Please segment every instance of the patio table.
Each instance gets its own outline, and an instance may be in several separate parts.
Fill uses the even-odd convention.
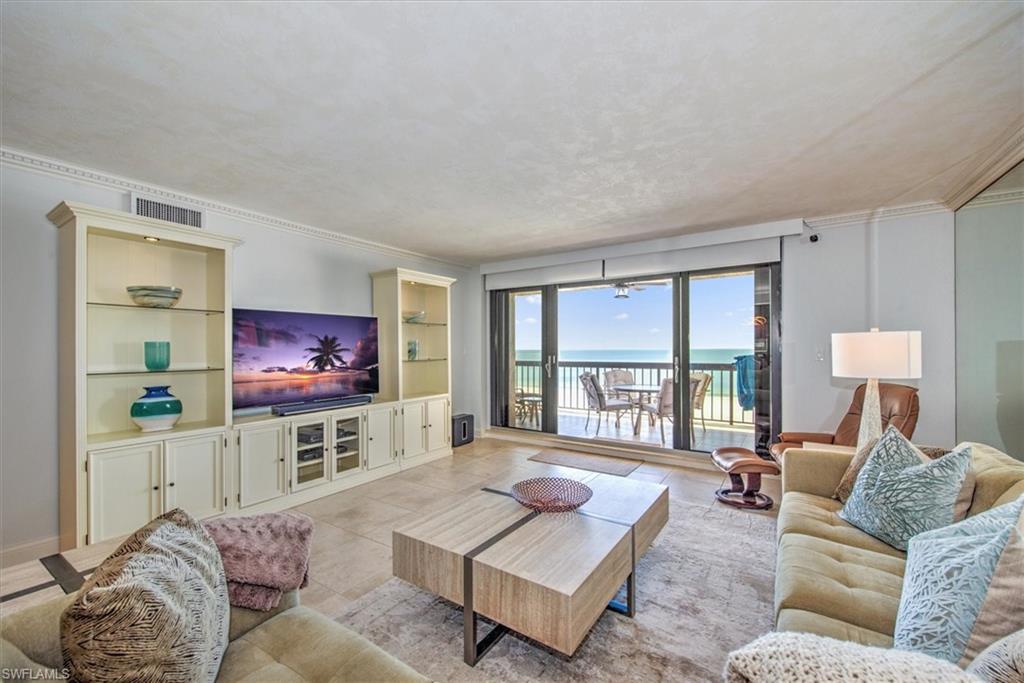
[[[637,395],[637,406],[644,404],[646,396],[655,395],[659,393],[661,388],[660,385],[640,384],[618,384],[610,387],[611,391]],[[640,425],[643,412],[638,409],[634,423],[634,435],[640,435]]]

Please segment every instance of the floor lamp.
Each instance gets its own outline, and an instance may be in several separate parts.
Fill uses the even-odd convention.
[[[879,379],[919,379],[921,375],[921,331],[894,331],[880,332],[877,327],[868,332],[832,333],[832,373],[834,377],[867,379],[867,384],[857,442],[858,452],[880,437],[882,425],[878,384]]]

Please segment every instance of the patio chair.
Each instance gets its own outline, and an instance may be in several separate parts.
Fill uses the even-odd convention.
[[[702,430],[706,432],[705,414],[703,408],[704,406],[706,393],[712,381],[712,374],[704,372],[690,373],[691,384],[695,379],[699,382],[694,392],[691,396],[691,423],[696,411],[700,411],[700,415],[702,426]]]
[[[634,405],[631,401],[615,398],[608,398],[598,382],[597,376],[589,372],[584,372],[579,376],[579,380],[584,390],[587,400],[587,418],[585,430],[589,428],[590,412],[593,411],[597,413],[597,427],[595,433],[599,432],[602,413],[614,412],[616,416],[616,427],[621,426],[621,414],[628,411],[632,419]]]
[[[651,420],[655,420],[659,423],[661,434],[661,439],[663,446],[666,441],[664,425],[664,420],[668,419],[671,423],[673,419],[673,406],[674,380],[670,377],[662,379],[660,391],[653,402],[645,402],[640,405],[641,410],[648,413]],[[691,393],[694,384],[691,380]],[[691,435],[692,433],[692,420],[691,422]]]
[[[630,371],[621,369],[613,369],[604,371],[604,377],[606,390],[609,395],[615,398],[629,400],[636,403],[636,400],[632,398],[630,394],[622,392],[616,392],[611,388],[617,385],[635,384],[634,374]]]

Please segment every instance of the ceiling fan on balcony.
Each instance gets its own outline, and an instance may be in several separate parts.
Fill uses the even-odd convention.
[[[631,291],[643,291],[650,286],[665,286],[669,283],[665,281],[649,281],[645,282],[629,281],[619,281],[610,285],[615,291],[614,298],[619,299],[628,299]]]

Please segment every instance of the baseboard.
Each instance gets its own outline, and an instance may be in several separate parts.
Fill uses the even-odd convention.
[[[524,430],[495,427],[486,428],[483,437],[522,442],[539,445],[564,448],[588,453],[674,466],[718,472],[707,453],[688,451],[671,451],[657,447],[631,446],[621,446],[605,443],[597,443],[592,440],[561,436],[539,432],[529,432]]]
[[[5,568],[54,554],[59,552],[59,537],[53,537],[18,545],[3,548],[0,552],[0,567]]]

